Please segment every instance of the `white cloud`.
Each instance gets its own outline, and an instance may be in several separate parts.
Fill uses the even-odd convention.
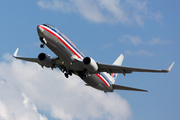
[[[152,40],[146,41],[142,41],[140,37],[138,36],[124,35],[119,39],[119,42],[124,43],[131,43],[136,46],[139,45],[143,44],[144,45],[156,45],[169,44],[172,42],[168,40],[169,41],[158,39],[160,38],[153,38]]]
[[[153,19],[159,22],[162,17],[162,14],[159,12],[150,12],[147,7],[148,2],[146,1],[132,0],[119,1],[121,0],[90,0],[92,1],[86,0],[69,0],[65,1],[61,0],[39,0],[37,3],[41,8],[54,10],[64,12],[68,12],[77,13],[81,15],[88,20],[99,23],[100,22],[112,23],[131,24],[135,23],[138,24],[143,27],[146,19]]]
[[[119,39],[119,40],[122,44],[124,42],[129,43],[129,42],[133,44],[134,45],[138,45],[144,43],[139,36],[123,35],[122,38]]]
[[[150,52],[146,51],[142,49],[141,50],[133,52],[129,51],[131,50],[127,50],[126,49],[125,54],[129,55],[133,55],[144,56],[152,57],[154,54]]]
[[[101,50],[106,49],[112,47],[112,45],[114,44],[110,43],[109,44],[101,46],[100,49],[103,49]]]
[[[0,84],[0,118],[2,120],[33,120],[47,120],[47,118],[39,113],[38,112],[35,105],[31,103],[28,103],[31,101],[26,99],[29,99],[26,97],[25,99],[25,94],[21,95],[21,91],[18,90],[20,89],[16,87],[18,86],[13,85],[10,81],[6,81],[8,82],[4,84]],[[1,82],[2,76],[2,75],[1,75],[0,80]],[[33,107],[30,107],[30,105],[33,105]],[[28,106],[26,105],[29,104]]]
[[[47,120],[47,117],[39,112],[47,113],[53,117],[65,120],[80,119],[104,119],[125,120],[131,117],[131,112],[129,103],[119,95],[116,93],[105,93],[84,85],[85,84],[81,79],[74,75],[67,79],[64,76],[59,70],[43,69],[37,64],[29,63],[20,61],[13,58],[7,53],[4,58],[9,58],[3,62],[0,62],[0,119],[13,120]]]
[[[168,40],[169,41],[162,40],[158,38],[153,38],[152,40],[145,42],[150,45],[164,44],[168,44],[172,43],[172,42]]]
[[[5,104],[5,103],[0,100],[0,119],[2,120],[6,120],[14,118],[13,117],[13,116],[10,112],[6,105]]]
[[[57,0],[47,1],[49,0],[41,0],[43,1],[39,1],[37,4],[43,8],[45,9],[60,10],[64,12],[68,12],[73,11],[73,8],[71,8],[72,6],[72,4],[65,2]]]
[[[93,1],[83,0],[74,0],[73,2],[75,5],[77,10],[76,12],[81,14],[82,16],[91,21],[96,22],[105,22],[106,20],[105,16],[103,14],[99,9],[96,3],[92,2]]]

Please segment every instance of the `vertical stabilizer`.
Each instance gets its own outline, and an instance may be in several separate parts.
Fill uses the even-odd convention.
[[[122,53],[115,61],[113,64],[114,65],[122,66],[121,65],[123,61],[124,57],[124,56]],[[115,81],[116,79],[118,74],[116,73],[112,73],[112,77],[113,77]]]
[[[117,65],[121,66],[122,62],[123,62],[124,56],[122,53],[115,61],[113,64],[113,65]]]

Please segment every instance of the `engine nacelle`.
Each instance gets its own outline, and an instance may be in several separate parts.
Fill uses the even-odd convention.
[[[38,60],[40,65],[47,67],[52,67],[53,66],[53,62],[51,57],[48,55],[44,53],[40,53],[38,56]]]
[[[89,72],[96,72],[98,70],[98,66],[96,62],[91,58],[89,57],[85,57],[83,60],[83,64],[85,65]]]

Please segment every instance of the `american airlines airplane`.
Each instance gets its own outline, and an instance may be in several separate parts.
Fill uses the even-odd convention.
[[[50,69],[58,68],[63,72],[66,78],[67,78],[73,74],[78,75],[86,84],[86,86],[90,86],[96,89],[101,90],[105,92],[112,92],[115,90],[123,90],[138,91],[142,91],[147,92],[147,90],[145,90],[129,87],[114,84],[117,77],[118,73],[122,73],[125,76],[130,73],[135,72],[151,72],[166,73],[170,71],[174,63],[174,61],[171,65],[167,70],[159,70],[147,69],[137,68],[127,67],[121,66],[122,62],[123,62],[124,56],[121,54],[115,61],[112,65],[99,63],[90,57],[84,55],[67,37],[56,28],[51,25],[47,24],[37,25],[37,30],[40,40],[43,43],[39,46],[43,49],[45,45],[58,56],[53,58],[52,57],[45,53],[40,53],[37,58],[29,58],[21,57],[17,56],[17,54],[19,49],[18,47],[13,56],[17,59],[25,60],[26,61],[33,62],[37,63],[43,67],[52,68]]]

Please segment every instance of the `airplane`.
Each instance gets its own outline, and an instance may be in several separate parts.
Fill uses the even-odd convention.
[[[97,62],[92,58],[84,55],[66,36],[55,27],[49,24],[42,24],[37,26],[37,31],[39,38],[42,43],[39,47],[44,48],[46,44],[46,46],[58,56],[56,57],[52,57],[49,55],[45,53],[40,53],[37,58],[31,58],[21,57],[17,56],[17,54],[19,49],[18,47],[13,55],[14,58],[31,62],[33,62],[37,63],[43,67],[52,68],[50,69],[58,68],[63,72],[66,78],[67,78],[73,74],[77,75],[84,81],[86,86],[90,86],[96,89],[106,92],[112,92],[115,90],[123,90],[136,91],[149,92],[146,90],[129,87],[115,84],[115,81],[117,77],[118,73],[120,73],[124,75],[129,74],[133,72],[149,72],[166,73],[170,71],[174,64],[174,61],[167,70],[162,70],[146,69],[129,67],[121,66],[122,62],[123,62],[124,56],[121,54],[115,61],[112,65],[108,64],[104,64]]]

